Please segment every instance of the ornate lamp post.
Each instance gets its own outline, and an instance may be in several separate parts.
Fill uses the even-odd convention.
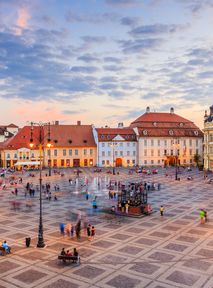
[[[43,237],[43,227],[42,208],[42,151],[45,141],[45,139],[44,126],[48,126],[47,141],[47,147],[50,143],[50,123],[41,123],[43,122],[35,123],[31,122],[31,130],[30,147],[32,148],[34,145],[34,139],[38,140],[36,141],[39,145],[39,159],[40,163],[39,168],[39,188],[40,195],[39,193],[40,207],[39,227],[38,232],[38,241],[37,246],[38,248],[42,248],[46,246],[45,245]],[[33,134],[34,130],[33,128],[34,126],[38,127],[38,137],[36,133],[37,138],[36,136],[35,138]]]
[[[173,148],[174,147],[176,151],[175,158],[175,180],[178,180],[178,160],[179,152],[178,154],[179,146],[180,146],[177,142],[177,141],[176,139],[176,143],[173,144]]]
[[[115,175],[115,165],[114,161],[115,163],[114,158],[114,148],[117,147],[117,143],[112,140],[112,143],[110,145],[112,148],[112,163],[113,171],[113,175]]]

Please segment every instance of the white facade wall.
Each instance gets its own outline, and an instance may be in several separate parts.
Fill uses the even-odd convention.
[[[203,139],[201,138],[189,137],[191,138],[182,137],[184,138],[161,137],[157,138],[158,137],[140,137],[139,140],[139,156],[138,161],[139,165],[145,166],[154,165],[164,165],[164,162],[167,158],[167,156],[174,156],[179,155],[178,158],[181,165],[185,165],[194,164],[194,156],[197,152],[203,158]]]
[[[97,148],[98,154],[97,158],[98,160],[98,166],[103,167],[111,167],[116,166],[116,159],[121,157],[122,161],[122,165],[123,167],[132,166],[136,165],[137,161],[137,142],[135,141],[114,141],[114,140],[111,142],[99,142],[98,145],[98,150]],[[114,159],[114,165],[113,162],[113,157]],[[114,153],[114,158],[113,155],[113,151]]]

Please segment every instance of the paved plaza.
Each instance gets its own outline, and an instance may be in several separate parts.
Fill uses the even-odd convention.
[[[175,181],[175,171],[171,168],[167,173],[163,167],[157,175],[128,174],[128,169],[119,169],[120,175],[110,175],[105,172],[94,173],[92,169],[84,169],[76,183],[68,183],[70,178],[75,179],[74,169],[63,170],[64,176],[57,174],[46,176],[46,171],[42,171],[44,184],[50,182],[53,196],[55,192],[54,187],[57,183],[61,189],[57,192],[58,201],[43,199],[43,215],[45,248],[36,248],[37,240],[39,216],[39,195],[37,191],[32,199],[33,207],[26,207],[25,188],[27,182],[33,183],[34,187],[38,184],[38,172],[35,172],[35,177],[29,177],[29,172],[16,175],[23,177],[23,185],[18,183],[18,197],[10,192],[15,189],[8,184],[6,190],[0,190],[0,241],[6,240],[12,247],[12,254],[5,256],[0,256],[0,288],[5,287],[9,288],[20,287],[24,288],[39,287],[43,288],[114,287],[130,288],[135,287],[159,288],[180,287],[197,287],[213,288],[213,196],[213,184],[207,184],[203,178],[203,173],[196,170],[182,172],[180,181]],[[161,190],[150,191],[148,195],[148,201],[152,206],[154,211],[151,215],[138,218],[116,216],[105,212],[105,208],[109,208],[117,201],[109,199],[107,185],[110,179],[123,182],[140,180],[161,183]],[[66,236],[61,236],[58,224],[71,222],[75,225],[77,218],[80,214],[87,215],[87,221],[96,227],[96,235],[94,241],[89,241],[83,231],[79,241]],[[75,266],[58,262],[57,256],[62,247],[72,250],[75,246],[81,255],[81,266]],[[207,209],[210,221],[201,226],[199,219],[199,211],[201,207]],[[98,210],[93,212],[91,201],[97,195]],[[31,237],[32,241],[29,249],[25,245],[25,237]],[[11,204],[15,200],[21,203],[20,208],[15,210]],[[159,211],[160,204],[165,206],[165,215],[161,217]],[[91,197],[87,201],[85,194],[87,187]],[[186,180],[189,174],[195,179],[191,181]],[[88,187],[84,185],[88,178]],[[169,174],[166,178],[165,173]]]

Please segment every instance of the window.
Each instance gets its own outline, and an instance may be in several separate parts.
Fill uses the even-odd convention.
[[[144,160],[144,164],[147,164],[147,160]]]
[[[57,149],[55,149],[54,152],[54,156],[57,156]]]
[[[123,151],[120,151],[120,156],[123,156]]]
[[[123,143],[121,142],[119,143],[120,147],[123,147]]]
[[[17,154],[14,154],[14,158],[16,159],[17,158]]]
[[[75,149],[75,156],[78,156],[78,149]]]
[[[158,150],[158,156],[160,156],[160,150]]]
[[[178,148],[177,150],[177,154],[179,157],[180,153],[180,150]]]
[[[192,139],[190,139],[189,142],[189,146],[192,146]]]
[[[64,159],[61,159],[61,166],[64,167],[64,163],[65,163]]]
[[[108,157],[111,157],[111,151],[108,151]]]
[[[51,154],[51,150],[49,150],[51,149],[47,150],[47,156],[49,156],[50,158]]]
[[[105,165],[105,160],[102,160],[102,165]]]
[[[118,156],[118,151],[115,151],[115,156]]]
[[[171,150],[171,156],[173,156],[173,150]]]
[[[144,146],[147,146],[147,140],[144,140]]]
[[[102,143],[102,147],[105,147],[105,143]]]
[[[87,149],[83,149],[83,153],[85,157],[87,154]]]
[[[147,149],[145,149],[144,152],[144,156],[147,156]]]
[[[191,158],[190,161],[191,164],[193,162]]]
[[[94,155],[93,154],[93,149],[90,149],[90,156]]]
[[[154,164],[154,160],[151,160],[151,164]]]
[[[151,156],[154,156],[154,150],[151,150]]]
[[[158,160],[158,164],[160,164],[160,160]]]
[[[128,143],[127,141],[127,147],[131,146],[130,145],[129,141]]]
[[[154,141],[155,140],[151,139],[151,146],[154,146]]]
[[[35,158],[34,153],[32,153],[31,156],[33,158]],[[16,158],[17,158],[17,157],[16,156]]]
[[[186,146],[186,140],[183,140],[183,145]]]
[[[105,155],[105,151],[102,151],[102,157],[106,156]]]
[[[7,157],[7,159],[10,159],[10,154],[8,152]]]
[[[133,151],[133,156],[136,156],[136,151]]]
[[[160,140],[158,140],[158,146],[160,146]]]
[[[69,156],[72,156],[72,149],[69,149]]]
[[[127,156],[130,156],[130,151],[127,151]]]
[[[132,160],[132,164],[135,165],[135,160]]]
[[[136,143],[134,142],[133,141],[132,146],[135,147]]]
[[[108,165],[110,164],[108,159],[106,162],[107,166]]]
[[[167,147],[167,140],[164,140],[164,146]]]
[[[186,164],[186,159],[185,160],[184,158],[183,163]]]
[[[63,156],[66,156],[66,149],[63,149]]]
[[[199,152],[199,149],[196,149],[196,153],[198,156]]]
[[[192,149],[189,149],[189,154],[192,155]]]
[[[164,154],[166,157],[167,153],[167,150],[164,150]]]
[[[128,158],[127,163],[128,166],[130,164],[130,160]]]
[[[199,143],[198,139],[196,139],[196,147],[198,147],[198,143]]]

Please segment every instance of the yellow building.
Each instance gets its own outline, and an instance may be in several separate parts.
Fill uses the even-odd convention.
[[[96,144],[93,135],[92,125],[81,125],[79,120],[77,125],[61,125],[57,122],[53,125],[45,125],[41,127],[42,131],[42,161],[44,167],[90,167],[96,165]],[[31,167],[33,168],[38,166],[40,162],[39,139],[40,127],[34,126],[32,131],[31,126],[25,126],[13,137],[1,145],[1,161],[3,167],[15,167],[19,168],[23,167],[27,168]],[[33,146],[31,149],[30,146],[31,138],[33,138]],[[50,148],[48,144],[49,144],[49,136],[50,138]]]
[[[204,134],[204,169],[207,170],[213,171],[213,104],[210,108],[210,112],[208,116],[207,112],[208,111],[206,111],[204,119],[204,130],[203,128]]]

